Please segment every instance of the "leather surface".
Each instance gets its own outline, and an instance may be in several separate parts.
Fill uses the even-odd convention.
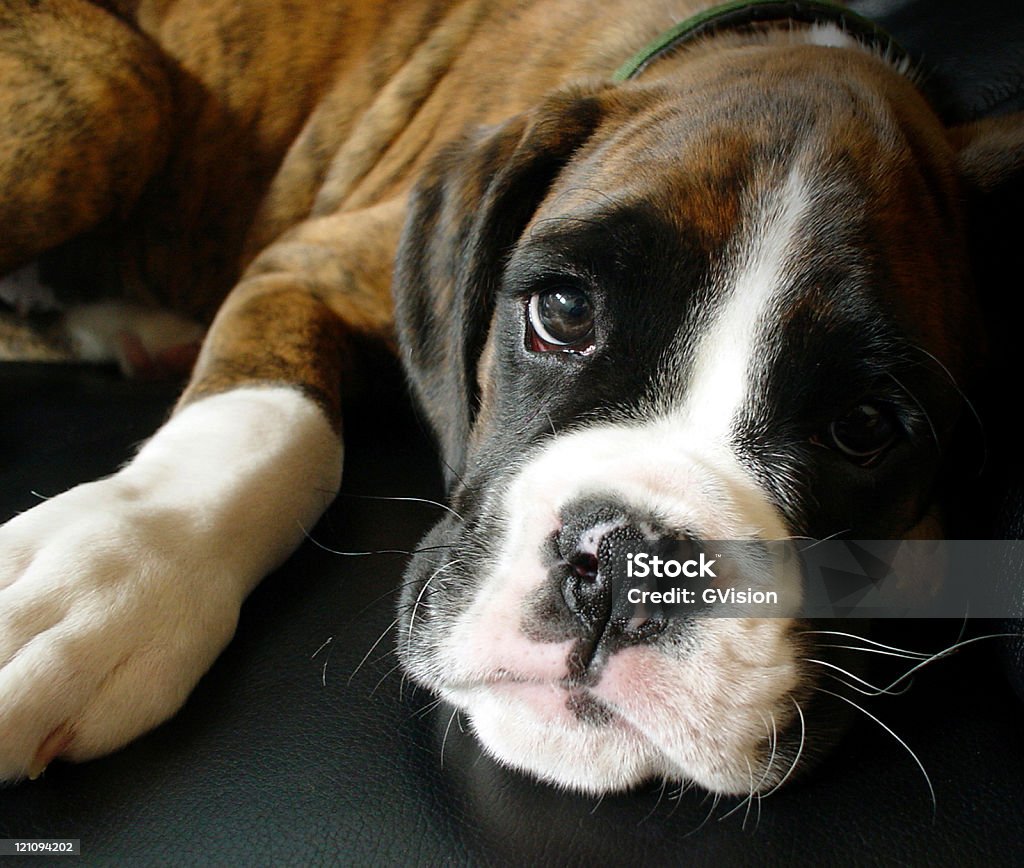
[[[920,768],[890,734],[863,715],[837,749],[805,778],[751,807],[727,800],[716,806],[701,793],[661,793],[657,786],[601,800],[563,794],[502,769],[483,755],[452,713],[400,680],[388,631],[405,560],[401,554],[341,555],[309,543],[258,589],[245,604],[237,636],[177,717],[114,756],[79,766],[55,764],[41,780],[0,791],[0,837],[79,837],[87,864],[468,864],[963,865],[1019,863],[1024,847],[1024,708],[1007,685],[994,641],[981,641],[918,674],[908,696],[870,700],[865,705],[913,748],[932,779],[935,808]],[[122,383],[113,372],[10,364],[0,369],[0,520],[76,482],[113,471],[162,420],[175,397],[172,387]],[[394,376],[380,390],[399,395],[392,402],[377,395],[351,409],[344,492],[312,535],[317,544],[339,552],[411,549],[436,516],[429,504],[367,499],[363,496],[439,497],[441,487],[434,452],[404,404]],[[884,19],[904,43],[954,82],[950,113],[967,118],[1022,102],[1024,37],[1017,2],[934,0],[875,2],[855,5]],[[986,474],[964,484],[963,518],[998,535],[1018,534],[1024,524],[1024,477],[1012,438],[991,437]],[[892,643],[935,651],[957,640],[961,624],[889,625]],[[1001,312],[1022,271],[990,265],[984,275],[989,301]],[[998,410],[1007,380],[1002,379],[988,402]],[[1011,352],[999,364],[1016,363]]]

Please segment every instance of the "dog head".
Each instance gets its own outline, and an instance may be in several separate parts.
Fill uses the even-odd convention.
[[[725,68],[703,54],[671,80],[559,92],[534,111],[468,136],[434,161],[413,197],[394,279],[400,339],[411,383],[441,442],[454,512],[432,529],[409,569],[401,603],[399,653],[411,676],[466,712],[483,746],[502,761],[557,784],[598,793],[656,777],[690,780],[717,792],[766,792],[790,776],[805,741],[804,758],[819,752],[837,728],[817,689],[823,671],[807,661],[824,655],[807,623],[787,618],[669,619],[615,616],[611,552],[630,539],[771,540],[842,533],[865,540],[931,534],[941,458],[964,405],[959,385],[968,377],[980,334],[965,262],[964,165],[994,177],[1024,153],[1019,134],[1007,149],[983,145],[983,133],[947,133],[907,80],[871,56],[807,46],[780,57],[757,51]]]

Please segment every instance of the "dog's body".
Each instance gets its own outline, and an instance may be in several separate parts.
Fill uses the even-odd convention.
[[[295,547],[337,490],[341,474],[340,397],[360,341],[400,345],[413,386],[440,438],[453,481],[454,516],[436,528],[404,594],[399,649],[411,674],[468,711],[481,738],[495,755],[556,782],[601,792],[656,775],[693,779],[716,791],[766,791],[788,777],[814,684],[800,625],[786,618],[624,626],[608,616],[602,548],[624,531],[723,539],[928,534],[941,449],[956,422],[977,332],[964,239],[965,172],[990,185],[1024,153],[1017,123],[1000,125],[1001,145],[981,145],[980,131],[945,132],[901,68],[832,26],[774,26],[726,32],[655,61],[632,82],[610,83],[610,71],[669,25],[709,4],[609,2],[308,3],[254,2],[25,2],[0,11],[0,208],[6,209],[0,274],[72,238],[120,264],[112,279],[126,295],[214,321],[175,415],[119,474],[49,500],[0,530],[0,779],[36,773],[55,757],[88,758],[114,749],[173,713],[231,635],[244,595]]]

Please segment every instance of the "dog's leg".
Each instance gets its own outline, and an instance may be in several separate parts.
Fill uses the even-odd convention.
[[[40,303],[59,306],[51,290],[40,283],[32,258],[112,216],[127,213],[152,175],[164,161],[174,127],[172,81],[156,46],[116,17],[83,0],[8,0],[0,4],[0,227],[0,296],[17,308],[28,309]],[[60,349],[84,360],[116,359],[126,371],[139,376],[159,373],[165,360],[160,355],[167,347],[187,349],[198,330],[161,312],[134,311],[128,324],[100,349],[102,335],[117,326],[94,311],[75,311],[61,336]],[[173,352],[165,365],[173,369]],[[102,321],[104,329],[89,328]]]
[[[123,470],[106,479],[77,487],[18,516],[0,530],[0,779],[36,774],[55,756],[83,759],[110,752],[174,713],[233,633],[241,603],[253,586],[297,546],[338,490],[341,468],[339,387],[346,374],[349,339],[358,335],[387,337],[391,316],[389,279],[404,203],[398,201],[363,213],[311,221],[259,258],[232,294],[211,329],[191,383],[171,419]]]
[[[0,274],[7,271],[43,251],[87,229],[111,213],[127,211],[167,153],[173,97],[167,73],[154,46],[115,17],[83,0],[8,0],[0,5],[0,226]]]
[[[120,20],[84,0],[8,0],[0,5],[0,227],[0,275],[33,258],[37,254],[93,226],[109,214],[127,211],[167,153],[173,100],[168,75],[154,46]]]

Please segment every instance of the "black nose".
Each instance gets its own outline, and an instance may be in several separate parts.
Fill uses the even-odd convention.
[[[584,640],[591,653],[600,645],[619,647],[650,640],[662,632],[667,622],[660,606],[630,601],[628,592],[639,584],[628,576],[627,566],[630,555],[658,546],[661,540],[676,547],[688,543],[665,530],[659,530],[656,521],[639,518],[616,504],[590,501],[571,505],[562,511],[563,524],[556,541],[565,566],[561,589],[564,602],[584,631]]]

